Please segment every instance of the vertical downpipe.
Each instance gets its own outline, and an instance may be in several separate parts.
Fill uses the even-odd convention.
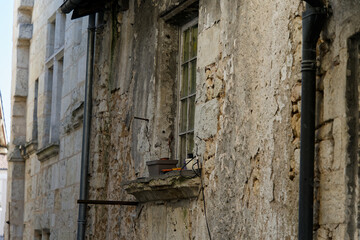
[[[314,160],[315,138],[315,111],[316,75],[316,45],[322,28],[326,18],[326,12],[321,1],[309,0],[306,5],[306,10],[303,14],[302,25],[303,23],[303,32],[302,61],[301,65],[302,77],[301,120],[301,134],[300,153],[299,210],[298,233],[298,240],[313,240],[313,213],[314,179]]]
[[[94,61],[95,39],[95,14],[91,14],[89,17],[88,28],[87,58],[86,72],[85,93],[84,113],[83,126],[82,148],[81,161],[81,166],[80,187],[79,200],[87,200],[88,196],[88,171],[89,157],[90,135],[91,126],[92,104],[93,73]],[[85,238],[86,223],[87,207],[87,203],[80,203],[79,206],[78,223],[77,240],[84,240]]]

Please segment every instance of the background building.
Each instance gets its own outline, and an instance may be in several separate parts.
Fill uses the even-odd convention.
[[[10,149],[8,157],[9,167],[8,213],[10,224],[10,233],[6,234],[12,239],[69,239],[75,238],[77,203],[79,184],[81,142],[82,132],[82,120],[86,58],[86,29],[87,23],[86,18],[73,21],[58,10],[63,0],[52,1],[44,0],[29,1],[15,0],[14,19],[12,95],[12,119]]]
[[[6,208],[7,200],[6,202],[7,182],[7,171],[8,167],[7,156],[7,151],[8,145],[7,147],[8,142],[6,134],[6,128],[3,107],[1,92],[0,93],[0,239],[4,239],[4,230],[6,217],[5,212],[6,214]]]
[[[149,1],[126,0],[114,1],[36,1],[16,1],[15,17],[12,133],[9,158],[9,210],[11,239],[75,239],[77,217],[79,239],[297,239],[298,219],[300,136],[302,106],[301,83],[302,15],[306,5],[299,0],[279,1],[239,1],[171,0]],[[356,1],[330,0],[322,3],[327,10],[325,23],[320,37],[315,35],[317,62],[302,65],[317,71],[313,83],[316,97],[315,120],[315,162],[313,223],[309,232],[319,239],[356,239],[359,235],[359,182],[358,176],[359,86],[360,6]],[[158,176],[149,176],[148,165],[150,161],[166,158],[178,160],[179,167],[194,155],[188,171],[175,171]],[[201,175],[190,169],[198,161]],[[83,149],[81,142],[83,116],[84,124]],[[82,200],[78,217],[77,199]],[[315,5],[322,5],[320,1],[307,1]],[[86,61],[86,39],[88,43],[88,61]],[[89,39],[84,36],[89,25]],[[323,8],[308,8],[316,12]]]

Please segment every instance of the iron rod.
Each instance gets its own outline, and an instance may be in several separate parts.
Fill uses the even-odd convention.
[[[77,203],[82,204],[90,204],[107,205],[123,205],[132,206],[136,206],[140,203],[139,202],[129,201],[121,201],[103,200],[78,200]]]

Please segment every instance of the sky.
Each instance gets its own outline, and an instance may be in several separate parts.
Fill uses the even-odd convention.
[[[2,0],[1,2],[2,4],[0,8],[0,27],[1,31],[0,42],[0,89],[2,97],[7,135],[8,141],[10,138],[10,130],[11,104],[10,100],[11,84],[11,73],[12,51],[12,36],[13,14],[13,1],[9,0]]]

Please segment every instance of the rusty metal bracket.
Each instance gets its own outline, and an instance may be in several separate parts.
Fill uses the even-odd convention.
[[[123,205],[132,206],[136,206],[140,203],[139,202],[127,201],[118,201],[100,200],[77,200],[77,203],[80,204],[90,204],[107,205]]]

